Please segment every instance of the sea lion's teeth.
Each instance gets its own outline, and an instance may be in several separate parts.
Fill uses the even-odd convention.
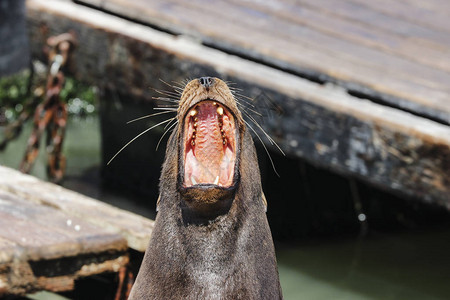
[[[217,176],[214,182],[215,185],[217,185],[219,181],[219,176]]]
[[[224,111],[222,107],[219,106],[217,109],[217,113],[221,116],[222,116]]]
[[[194,185],[198,184],[197,183],[193,175],[191,177],[191,181],[193,184]]]
[[[190,116],[193,117],[197,114],[197,110],[194,109],[190,111]]]

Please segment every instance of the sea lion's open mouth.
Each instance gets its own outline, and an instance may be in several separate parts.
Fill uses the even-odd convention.
[[[195,186],[217,186],[227,188],[232,186],[234,178],[236,159],[236,129],[235,118],[228,108],[217,101],[209,100],[200,101],[188,110],[184,120],[184,132],[183,136],[184,154],[184,172],[183,187],[187,188]]]

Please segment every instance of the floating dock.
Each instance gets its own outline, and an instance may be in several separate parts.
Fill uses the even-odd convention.
[[[154,222],[145,218],[119,209],[50,183],[44,182],[36,178],[5,167],[0,166],[0,297],[7,295],[23,295],[43,290],[57,292],[74,290],[76,280],[104,273],[118,273],[120,269],[128,267],[130,259],[130,251],[145,252],[153,227]]]
[[[232,82],[250,98],[267,97],[282,112],[265,121],[262,126],[277,142],[287,155],[300,158],[343,174],[361,179],[385,190],[416,198],[450,209],[450,40],[450,5],[436,0],[373,1],[351,0],[335,2],[330,0],[272,1],[140,1],[106,0],[61,1],[29,0],[27,4],[32,51],[35,58],[42,57],[42,48],[48,36],[73,30],[81,43],[75,54],[73,74],[84,81],[151,103],[154,92],[150,87],[167,89],[158,79],[170,82],[207,75],[218,76]]]

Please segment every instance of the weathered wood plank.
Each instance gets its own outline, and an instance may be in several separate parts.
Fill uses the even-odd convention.
[[[19,295],[40,290],[65,291],[73,289],[75,280],[79,278],[107,272],[116,272],[128,263],[129,259],[127,251],[129,247],[141,252],[145,251],[153,226],[153,221],[118,209],[70,191],[50,183],[43,182],[31,176],[0,166],[0,296],[10,294]]]
[[[127,248],[127,244],[123,237],[93,226],[85,221],[66,214],[53,208],[36,204],[28,201],[8,192],[0,191],[0,236],[25,249],[22,253],[22,257],[28,260],[53,259],[65,256],[74,256],[86,253],[113,251],[119,251],[124,252]]]
[[[439,67],[445,59],[445,55],[441,55],[429,66],[434,53],[424,46],[420,55],[429,58],[412,60],[408,57],[400,56],[366,44],[355,43],[294,22],[280,18],[269,7],[266,12],[257,11],[248,6],[244,8],[231,3],[218,2],[207,4],[201,1],[135,1],[129,4],[121,0],[101,1],[101,8],[132,18],[166,28],[175,32],[192,35],[219,48],[226,48],[301,74],[315,72],[315,76],[324,75],[328,81],[336,82],[348,88],[379,97],[392,104],[450,123],[450,100],[448,102],[450,73]],[[283,8],[288,10],[289,6],[282,2]],[[428,61],[424,65],[418,61]],[[435,40],[443,46],[441,40]],[[389,16],[389,21],[396,18]],[[444,51],[449,50],[447,45]]]
[[[450,13],[450,3],[446,1],[438,0],[401,0],[399,1],[405,3],[410,4],[416,6],[420,8],[425,8],[433,11],[437,11]]]
[[[301,26],[306,26],[332,36],[358,44],[364,45],[394,55],[407,58],[418,63],[441,69],[446,71],[450,71],[450,61],[448,60],[449,50],[442,47],[441,43],[435,42],[421,38],[406,38],[396,33],[383,30],[344,18],[338,16],[330,7],[328,10],[315,7],[302,6],[286,3],[283,7],[278,9],[266,6],[264,3],[253,3],[238,1],[233,1],[234,5],[239,5],[249,9],[262,12],[276,18],[281,18],[291,23]]]
[[[76,31],[84,45],[75,52],[76,68],[75,74],[81,78],[124,94],[139,96],[148,99],[153,95],[150,87],[160,88],[162,84],[156,79],[161,78],[169,82],[205,75],[214,75],[235,82],[251,97],[266,95],[285,113],[282,117],[269,120],[263,124],[265,128],[289,155],[297,156],[344,173],[358,176],[383,188],[409,195],[450,208],[450,127],[391,108],[351,96],[343,89],[328,85],[319,85],[293,75],[203,46],[197,42],[181,37],[172,36],[98,11],[68,3],[54,2],[29,1],[29,17],[34,49],[39,49],[44,39],[40,31],[43,23],[48,29],[48,34],[60,33],[71,29]]]
[[[94,225],[64,212],[51,205],[38,204],[14,193],[14,188],[11,183],[21,184],[21,182],[13,179],[24,177],[23,183],[38,181],[29,176],[22,175],[15,171],[0,166],[0,296],[11,294],[19,295],[40,290],[65,291],[73,289],[75,280],[80,277],[89,276],[105,272],[116,272],[128,263],[127,242],[121,235]]]
[[[362,24],[395,34],[409,40],[426,40],[447,47],[450,45],[450,37],[445,33],[427,28],[416,23],[401,19],[392,17],[377,11],[368,9],[363,6],[347,1],[339,1],[337,6],[336,1],[330,0],[319,0],[315,1],[305,0],[297,0],[296,2],[302,6],[314,8],[314,9],[327,12],[334,16],[350,20],[358,24]]]
[[[265,13],[258,12],[250,6],[243,8],[239,6],[221,2],[207,5],[202,1],[191,1],[187,2],[179,1],[166,1],[153,1],[151,7],[147,1],[136,1],[131,7],[120,0],[109,0],[102,3],[107,10],[114,2],[114,8],[125,8],[125,14],[144,22],[148,13],[154,18],[165,19],[173,23],[177,26],[186,25],[190,32],[205,40],[208,36],[220,41],[237,43],[238,47],[267,49],[271,56],[277,57],[277,51],[286,51],[289,56],[282,59],[294,64],[302,58],[299,51],[309,52],[308,48],[318,51],[318,58],[327,53],[338,58],[345,58],[351,62],[357,63],[371,67],[379,68],[381,62],[394,67],[392,71],[402,77],[408,77],[412,80],[423,80],[419,78],[412,78],[409,68],[415,68],[416,66],[405,61],[399,60],[394,57],[388,57],[380,53],[371,51],[354,43],[346,43],[341,40],[313,31],[278,18],[269,10]],[[424,68],[425,77],[432,76],[433,82],[444,80],[445,74],[440,73],[432,74],[433,70]],[[350,56],[342,56],[346,53],[350,53]],[[344,62],[335,61],[337,65]],[[303,44],[309,46],[303,49]],[[176,31],[183,32],[184,28]],[[220,20],[220,22],[213,22],[213,20]],[[314,63],[320,65],[319,60]],[[348,65],[344,65],[348,68],[353,69]],[[205,22],[209,26],[204,26]]]
[[[143,217],[121,210],[50,183],[43,182],[33,177],[24,175],[18,172],[14,172],[6,168],[0,167],[0,189],[34,202],[38,207],[34,206],[34,210],[43,210],[42,205],[52,207],[56,211],[52,222],[59,222],[59,224],[53,224],[61,230],[66,229],[69,220],[71,229],[77,225],[84,230],[99,228],[122,235],[128,241],[128,247],[144,253],[153,228],[153,221],[147,219]],[[73,236],[69,236],[69,241],[73,238],[77,239],[80,237]],[[77,232],[69,232],[73,235]],[[95,242],[99,245],[99,241]]]
[[[450,27],[449,10],[445,11],[445,3],[443,6],[442,4],[431,7],[418,6],[414,5],[414,1],[403,2],[401,1],[394,1],[394,2],[386,0],[371,1],[357,0],[350,0],[353,2],[360,4],[373,10],[381,12],[393,18],[400,18],[413,23],[416,23],[434,30],[438,30],[444,33],[450,34]]]

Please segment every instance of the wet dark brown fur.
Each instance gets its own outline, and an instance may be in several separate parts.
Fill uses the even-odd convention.
[[[197,102],[206,99],[213,99],[227,106],[237,119],[239,133],[237,161],[236,182],[235,188],[227,191],[196,191],[189,196],[180,186],[180,144],[183,122],[179,123],[169,139],[160,181],[160,201],[154,230],[140,270],[131,294],[130,299],[282,299],[273,243],[265,212],[258,164],[254,145],[251,136],[246,128],[232,95],[225,83],[218,79],[214,79],[214,85],[206,87],[194,80],[187,85],[181,99],[177,117],[182,120],[188,109]],[[196,198],[199,203],[210,203],[196,207],[187,197]],[[217,209],[202,211],[210,205],[217,205]]]

